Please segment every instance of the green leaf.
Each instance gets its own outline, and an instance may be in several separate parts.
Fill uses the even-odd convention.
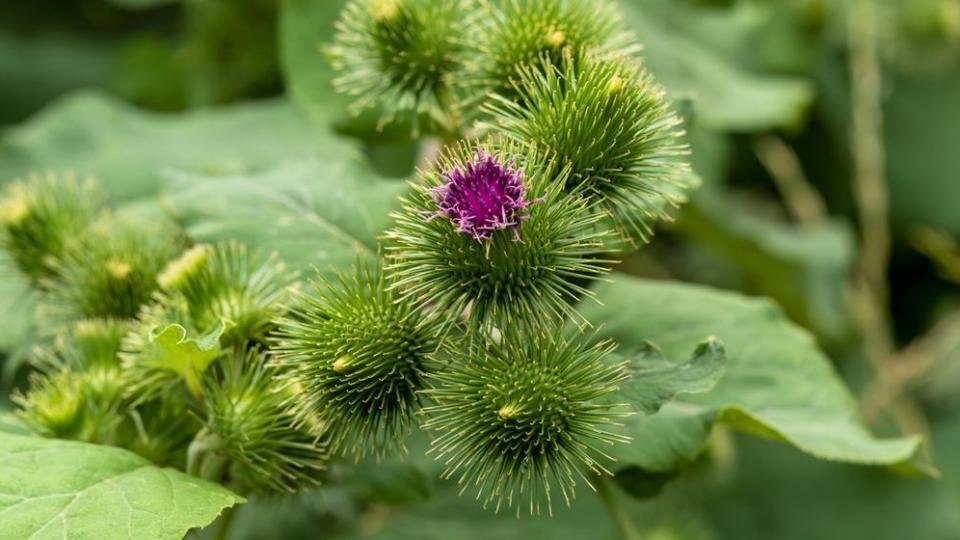
[[[31,433],[28,427],[24,425],[20,418],[14,414],[3,409],[0,409],[0,433],[7,433],[21,435],[30,435]]]
[[[737,65],[735,60],[722,54],[714,44],[703,41],[701,27],[692,23],[698,16],[695,10],[671,0],[634,0],[622,3],[626,21],[644,47],[643,55],[647,66],[665,87],[672,99],[689,98],[693,101],[695,120],[707,127],[731,131],[759,131],[771,128],[794,125],[800,121],[813,97],[811,85],[803,79],[786,76],[752,73]],[[740,17],[732,17],[719,28],[723,35],[743,35],[753,21]],[[719,34],[716,28],[711,34]]]
[[[0,78],[4,83],[0,88],[0,124],[22,121],[25,116],[42,107],[48,102],[65,92],[78,88],[95,87],[105,87],[109,85],[118,46],[116,40],[91,33],[64,32],[70,27],[64,25],[57,29],[48,23],[27,32],[24,27],[15,32],[17,11],[29,13],[30,7],[7,4],[3,24],[6,29],[0,31]]]
[[[628,369],[632,378],[622,385],[617,397],[622,398],[642,414],[654,414],[666,403],[679,394],[704,392],[710,390],[719,380],[723,373],[726,359],[722,345],[714,339],[709,339],[697,346],[690,360],[682,363],[668,361],[657,346],[649,342],[642,342],[637,351],[632,354]]]
[[[290,0],[282,3],[280,20],[281,38],[281,56],[282,66],[291,97],[316,119],[331,124],[333,119],[340,118],[352,98],[334,92],[332,85],[334,72],[324,53],[334,33],[334,24],[346,2],[342,0],[331,0],[320,2],[309,0]]]
[[[181,540],[188,530],[209,524],[226,508],[245,500],[222,487],[189,476],[173,469],[155,467],[145,459],[122,449],[60,440],[29,437],[0,433],[0,458],[4,465],[4,473],[0,477],[0,530],[5,538],[15,539],[126,540]]]
[[[30,285],[26,278],[21,274],[6,252],[1,252],[0,257],[0,350],[6,351],[6,357],[2,363],[2,374],[0,374],[0,381],[12,381],[17,371],[27,359],[35,338],[34,311],[38,294]]]
[[[830,342],[842,341],[851,331],[851,318],[845,296],[848,279],[854,263],[855,241],[852,229],[844,221],[836,220],[810,227],[800,227],[758,215],[756,209],[722,193],[719,189],[709,186],[698,192],[681,212],[677,225],[680,232],[729,264],[746,285],[748,293],[774,297],[791,318]],[[711,268],[710,273],[716,274],[716,268]]]
[[[637,346],[646,340],[655,341],[669,358],[686,354],[705,335],[715,335],[727,349],[727,367],[724,376],[710,392],[689,394],[652,416],[633,416],[628,425],[634,443],[612,448],[621,463],[663,472],[682,465],[704,448],[712,422],[721,422],[748,433],[785,442],[821,459],[868,465],[900,465],[919,468],[923,465],[913,462],[922,443],[919,437],[880,440],[872,436],[861,421],[856,402],[807,332],[789,322],[769,301],[687,284],[644,280],[618,275],[612,283],[601,284],[596,290],[600,304],[586,303],[582,315],[600,326],[599,337],[613,338],[624,347]]]
[[[171,170],[199,171],[208,174],[236,174],[260,170],[290,157],[315,155],[334,160],[356,152],[350,144],[315,129],[284,100],[261,101],[175,114],[162,114],[139,109],[103,93],[85,91],[72,94],[54,103],[30,121],[7,132],[0,144],[0,183],[34,171],[71,170],[98,178],[114,201],[125,201],[155,194],[163,183],[165,172]]]
[[[665,472],[649,472],[637,467],[629,467],[616,473],[615,479],[617,484],[625,491],[634,497],[640,499],[646,499],[653,498],[659,495],[665,486],[677,476],[677,471]]]
[[[178,323],[171,324],[151,334],[151,348],[143,361],[157,368],[175,372],[183,378],[192,394],[196,396],[201,394],[201,376],[209,365],[220,353],[220,337],[226,329],[226,323],[221,320],[217,326],[204,335],[189,339],[187,329]]]
[[[677,517],[684,521],[699,510],[705,514],[715,538],[729,538],[741,540],[881,539],[940,540],[956,538],[960,527],[960,514],[957,509],[960,493],[960,456],[954,449],[960,447],[960,421],[955,410],[946,417],[931,418],[932,439],[944,474],[942,480],[907,481],[874,469],[847,467],[815,460],[766,441],[745,439],[739,442],[726,482],[705,482],[700,478],[679,479],[663,497],[650,505],[652,514],[669,512],[668,508],[682,509]],[[813,519],[799,519],[797,515],[817,517]]]
[[[360,257],[376,255],[377,237],[392,222],[388,212],[397,204],[397,196],[407,187],[405,183],[377,178],[359,159],[349,163],[314,160],[305,160],[284,164],[262,173],[221,178],[194,174],[176,175],[167,193],[166,202],[196,240],[209,242],[234,238],[248,245],[276,251],[293,267],[303,270],[314,266],[323,272],[348,269]]]

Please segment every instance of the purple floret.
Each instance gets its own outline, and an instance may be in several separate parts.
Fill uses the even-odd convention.
[[[442,174],[446,183],[431,190],[434,201],[439,208],[430,218],[440,216],[449,218],[457,227],[457,231],[471,236],[480,241],[487,240],[495,230],[512,228],[517,240],[519,240],[518,224],[529,218],[526,212],[529,206],[543,199],[527,199],[522,171],[516,169],[513,159],[507,164],[500,163],[494,156],[480,151],[472,161],[467,161],[464,167],[456,167]]]

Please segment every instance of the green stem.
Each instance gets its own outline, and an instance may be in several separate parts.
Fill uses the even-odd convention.
[[[621,504],[612,485],[612,481],[606,474],[595,477],[596,489],[608,512],[620,531],[623,540],[642,540],[643,538]]]
[[[236,512],[236,506],[232,506],[225,509],[218,521],[220,525],[214,540],[225,540],[228,536],[229,531],[233,523]]]
[[[227,460],[217,452],[222,448],[223,442],[216,434],[211,433],[203,428],[194,438],[188,448],[187,455],[187,473],[217,483],[221,482],[227,465]]]

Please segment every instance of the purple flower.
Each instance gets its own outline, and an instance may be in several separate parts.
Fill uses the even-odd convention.
[[[511,228],[519,241],[518,224],[530,217],[525,213],[529,206],[544,199],[527,199],[522,172],[515,168],[515,161],[511,159],[509,163],[503,165],[492,155],[478,151],[474,160],[466,162],[465,166],[454,168],[441,174],[446,183],[431,190],[431,194],[439,209],[430,215],[430,219],[439,216],[449,218],[457,227],[457,231],[471,236],[480,241],[489,238],[493,231]]]

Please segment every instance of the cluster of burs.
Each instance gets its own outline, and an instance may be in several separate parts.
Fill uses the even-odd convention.
[[[355,269],[327,279],[322,272],[303,281],[276,256],[234,243],[200,244],[156,213],[109,210],[93,182],[64,175],[32,177],[9,184],[0,209],[4,248],[38,292],[38,333],[29,388],[16,397],[21,418],[38,434],[119,446],[247,494],[292,491],[324,481],[328,462],[405,453],[404,440],[415,429],[429,434],[432,455],[445,465],[445,472],[486,506],[548,511],[552,496],[570,504],[575,488],[612,468],[604,449],[628,441],[618,433],[618,419],[632,413],[616,396],[629,371],[611,343],[594,339],[575,307],[624,252],[646,239],[650,226],[678,201],[687,169],[679,120],[638,60],[637,47],[623,31],[615,4],[593,0],[357,0],[344,9],[326,53],[337,72],[336,89],[356,97],[355,107],[379,112],[384,124],[407,125],[415,134],[449,142],[446,148],[417,175],[381,241],[379,260],[358,259]]]

